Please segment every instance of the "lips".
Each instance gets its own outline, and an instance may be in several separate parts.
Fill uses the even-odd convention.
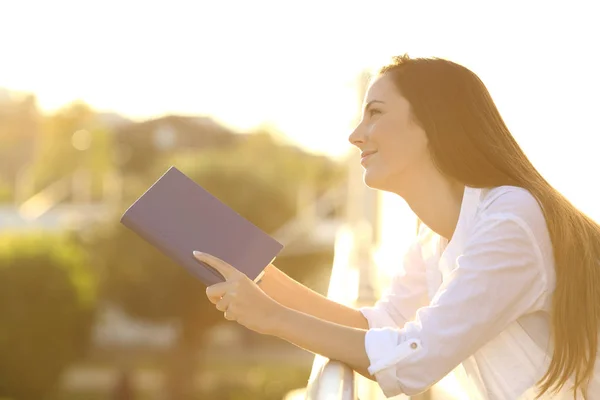
[[[368,160],[370,156],[377,153],[377,151],[371,150],[369,151],[365,151],[361,152],[361,164],[364,164]]]
[[[361,158],[363,158],[369,155],[376,153],[376,151],[374,150],[366,150],[361,152]]]

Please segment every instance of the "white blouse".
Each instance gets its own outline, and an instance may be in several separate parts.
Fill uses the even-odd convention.
[[[549,233],[540,206],[532,195],[522,188],[504,186],[489,190],[466,188],[458,222],[452,241],[448,243],[424,225],[415,243],[405,255],[404,271],[393,279],[391,286],[374,306],[360,309],[369,323],[365,346],[371,364],[368,371],[376,378],[386,397],[402,394],[414,395],[424,391],[452,372],[470,399],[495,400],[533,399],[536,393],[534,385],[546,372],[552,352],[550,339],[550,309],[555,280],[553,253]],[[600,399],[600,368],[596,368],[588,393],[588,400]],[[569,384],[556,396],[546,395],[543,399],[573,399]]]

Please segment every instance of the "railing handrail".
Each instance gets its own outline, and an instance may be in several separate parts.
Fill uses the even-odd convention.
[[[330,360],[320,356],[315,356],[309,382],[307,386],[306,395],[306,400],[357,400],[355,373],[352,369],[343,363],[335,360]],[[356,231],[348,226],[342,226],[336,236],[333,264],[328,291],[328,297],[339,302],[351,305],[356,299],[351,298],[344,290],[340,290],[340,285],[347,286],[347,279],[350,272],[348,267],[353,264],[353,259],[355,251]]]
[[[357,393],[355,385],[354,371],[346,365],[338,361],[332,360],[325,360],[325,362],[316,376],[314,380],[311,381],[307,387],[306,400],[319,400],[323,399],[332,400],[357,400]]]

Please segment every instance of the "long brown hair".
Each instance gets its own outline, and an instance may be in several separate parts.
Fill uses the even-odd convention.
[[[576,208],[546,181],[530,162],[509,131],[484,84],[471,70],[450,61],[436,58],[410,58],[406,55],[393,58],[392,62],[380,69],[379,73],[391,76],[398,90],[410,103],[413,115],[426,132],[433,160],[442,173],[470,187],[488,188],[506,185],[518,186],[528,190],[537,200],[543,211],[553,246],[556,275],[556,284],[552,306],[552,334],[554,342],[554,352],[547,372],[540,381],[538,397],[547,392],[561,390],[570,378],[574,378],[573,391],[581,390],[585,394],[588,383],[593,374],[598,346],[598,328],[600,317],[600,226]]]

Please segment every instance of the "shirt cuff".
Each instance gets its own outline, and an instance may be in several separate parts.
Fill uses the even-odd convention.
[[[389,315],[389,314],[382,309],[375,306],[373,307],[365,307],[359,308],[359,310],[368,322],[369,328],[378,328],[393,327],[397,327],[395,322]]]
[[[405,340],[402,330],[386,328],[374,328],[367,331],[365,339],[365,347],[370,363],[368,371],[371,375],[375,377],[379,385],[386,397],[390,397],[405,393],[405,391],[400,383],[398,378],[396,365],[407,358],[419,353],[421,349],[421,342],[417,339],[413,339]]]

